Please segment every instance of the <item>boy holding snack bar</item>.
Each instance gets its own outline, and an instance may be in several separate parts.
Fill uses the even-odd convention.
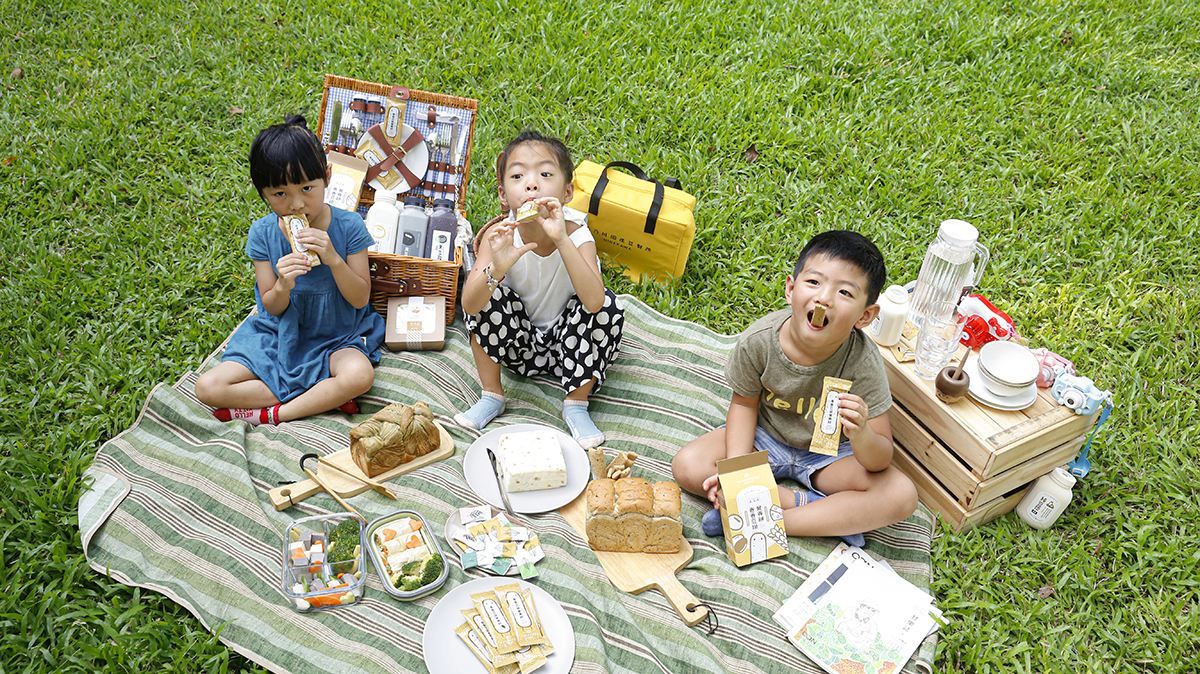
[[[841,537],[854,546],[865,543],[861,533],[904,520],[916,510],[917,496],[913,483],[891,464],[893,445],[888,414],[891,397],[883,362],[875,344],[862,332],[880,311],[876,301],[887,276],[882,254],[868,238],[850,231],[827,231],[812,238],[800,253],[792,275],[786,278],[784,298],[790,308],[767,314],[742,333],[726,367],[726,377],[733,393],[726,424],[686,444],[672,460],[673,477],[685,491],[706,496],[719,508],[716,461],[766,449],[775,479],[790,478],[807,488],[805,492],[779,487],[786,531],[790,535]],[[813,436],[821,437],[823,424],[835,444],[843,431],[846,438],[831,456],[819,452]],[[722,535],[720,511],[714,509],[702,518],[702,528],[709,537]],[[839,391],[837,379],[850,382],[849,392],[826,393],[829,384]]]

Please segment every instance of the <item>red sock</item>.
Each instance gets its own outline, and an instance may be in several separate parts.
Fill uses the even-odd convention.
[[[358,414],[360,410],[355,400],[352,399],[338,408],[341,411],[347,414],[352,415]]]
[[[278,414],[281,404],[271,407],[251,409],[237,408],[221,408],[214,410],[213,414],[215,418],[224,422],[235,420],[243,420],[253,427],[264,423],[272,425],[279,423]]]

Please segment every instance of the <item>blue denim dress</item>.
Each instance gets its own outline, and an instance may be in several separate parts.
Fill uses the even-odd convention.
[[[266,312],[256,283],[255,294],[258,313],[244,321],[231,339],[221,360],[241,363],[264,382],[281,402],[289,401],[329,376],[329,355],[344,348],[357,348],[375,365],[381,357],[380,347],[385,337],[385,321],[369,304],[357,310],[342,295],[328,266],[322,263],[296,279],[288,307],[280,317]],[[280,258],[292,252],[290,242],[280,230],[277,216],[272,213],[252,223],[245,251],[252,260],[269,261],[274,268]],[[334,248],[343,258],[368,248],[373,241],[360,214],[331,207],[332,215],[328,234]]]

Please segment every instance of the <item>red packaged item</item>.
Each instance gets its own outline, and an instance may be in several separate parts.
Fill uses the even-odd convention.
[[[1011,317],[998,309],[981,294],[969,294],[959,303],[959,312],[968,316],[960,342],[972,349],[993,341],[1006,341],[1016,337],[1015,325]]]

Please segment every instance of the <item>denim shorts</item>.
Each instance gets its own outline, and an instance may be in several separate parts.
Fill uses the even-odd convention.
[[[806,487],[808,490],[817,491],[812,485],[811,478],[813,473],[845,457],[854,456],[849,441],[839,444],[837,456],[828,456],[812,452],[807,449],[800,449],[783,444],[760,426],[756,426],[754,445],[755,449],[767,451],[769,464],[776,479],[791,479]]]

